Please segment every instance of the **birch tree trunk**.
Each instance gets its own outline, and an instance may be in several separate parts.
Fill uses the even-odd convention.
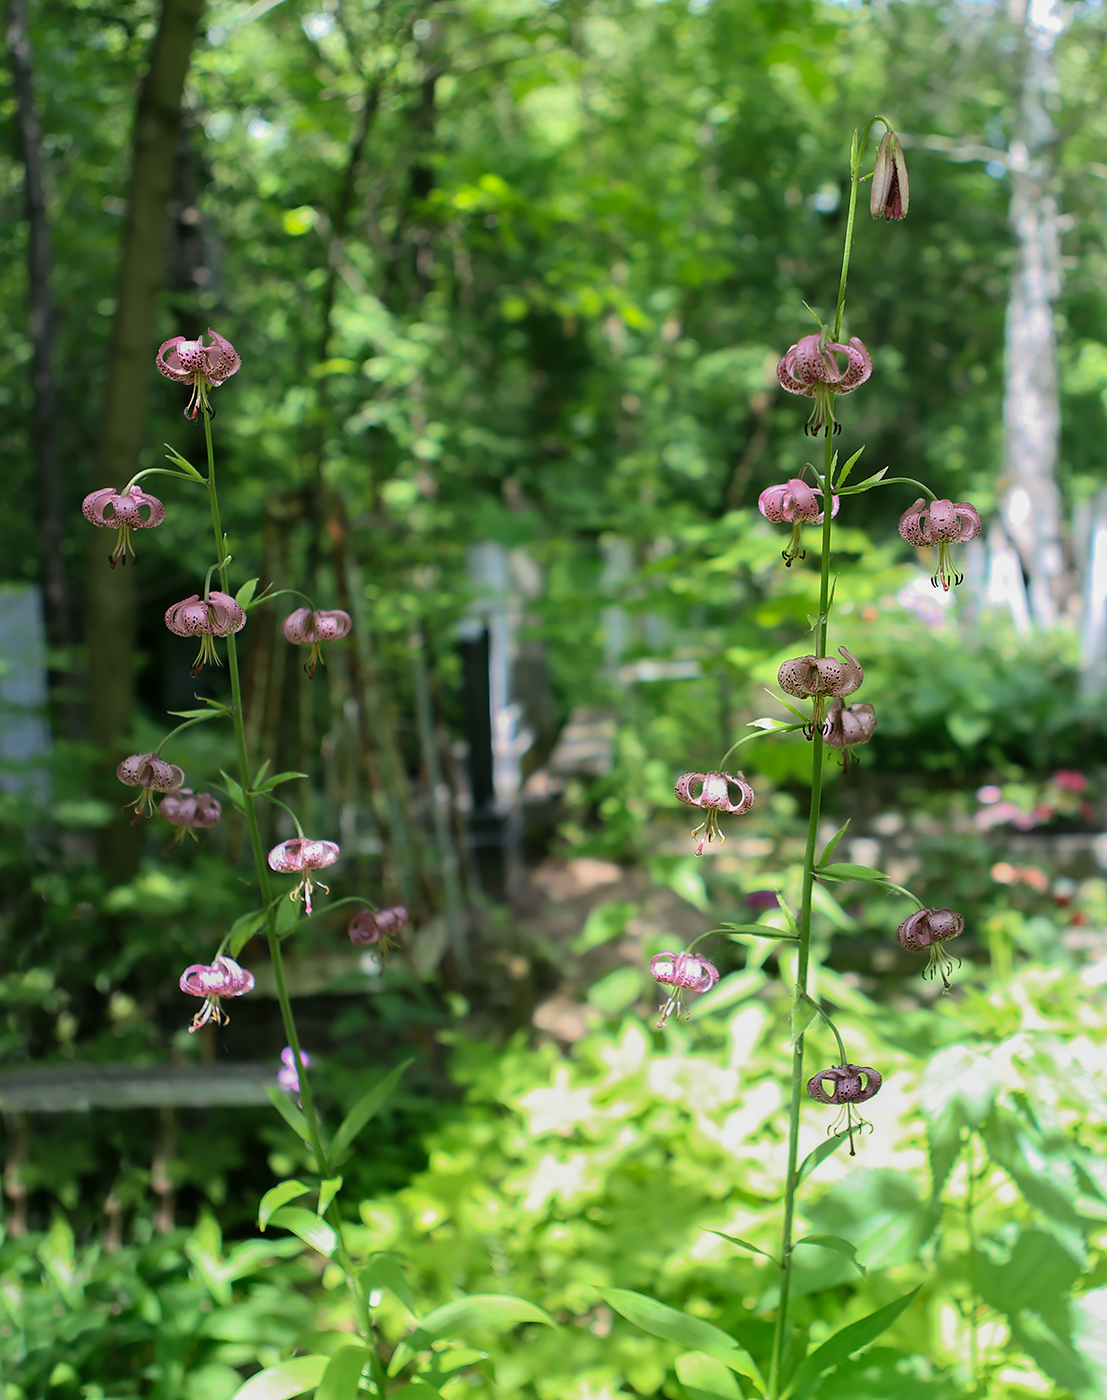
[[[1060,438],[1060,408],[1053,306],[1061,287],[1060,224],[1055,188],[1056,136],[1046,103],[1056,89],[1054,46],[1067,21],[1067,8],[1056,0],[1011,0],[1008,13],[1022,28],[1024,60],[1015,131],[1010,145],[1009,167],[1012,186],[1010,221],[1016,245],[1006,326],[1004,417],[1005,440],[1001,516],[1026,572],[1033,622],[1042,629],[1055,625],[1066,600],[1068,583],[1062,526],[1062,504],[1056,476]]]
[[[170,198],[184,84],[204,0],[163,0],[158,30],[137,99],[132,168],[115,313],[110,344],[96,480],[87,487],[110,485],[121,490],[138,468],[150,385],[153,380],[157,299],[164,280]],[[135,586],[130,567],[108,568],[103,532],[93,530],[87,596],[89,735],[110,770],[125,753],[120,747],[130,731],[134,702]],[[138,846],[130,829],[116,822],[101,831],[101,859],[116,878],[127,878],[137,861]]]

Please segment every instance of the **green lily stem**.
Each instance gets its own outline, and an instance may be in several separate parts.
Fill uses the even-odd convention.
[[[840,1058],[839,1063],[844,1066],[848,1062],[843,1041],[835,1023],[819,1002],[814,998],[810,998],[811,1003],[824,1023],[828,1026],[835,1038],[838,1047]]]
[[[851,147],[851,186],[835,321],[832,340],[839,343],[844,314],[848,275],[854,230],[857,196],[860,180],[861,165],[872,128],[878,120],[888,125],[882,117],[872,117],[866,128],[863,139],[859,142],[855,130]]]
[[[234,634],[227,636],[228,671],[232,695],[232,714],[240,783],[260,894],[266,913],[266,933],[285,1035],[293,1054],[299,1082],[301,1105],[318,1170],[324,1179],[331,1175],[331,1165],[324,1149],[317,1111],[291,1006],[276,923],[276,911],[251,783],[236,643]],[[341,1216],[333,1201],[326,1214],[337,1236],[339,1262],[345,1274],[361,1337],[369,1344],[379,1369],[379,1353],[374,1339],[368,1300],[360,1286],[345,1242]],[[229,591],[228,560],[219,509],[210,416],[202,411],[208,466],[207,485],[222,591]]]
[[[770,1364],[768,1400],[781,1400],[792,1267],[794,1217],[797,1187],[800,1114],[804,1092],[804,1035],[796,1037],[793,1053],[789,1115],[788,1146],[780,1258],[781,1277]],[[825,745],[819,728],[812,734],[812,780],[799,925],[799,941],[795,995],[797,999],[808,995],[812,904],[822,797]],[[875,117],[859,143],[856,131],[851,145],[851,187],[833,339],[839,341],[844,311],[862,157]],[[828,620],[831,599],[830,566],[833,525],[833,511],[825,509],[822,526],[819,609],[815,630],[815,656],[826,657]],[[834,455],[830,430],[825,435],[824,469],[821,477],[825,501],[831,499]],[[845,1063],[844,1048],[837,1039]]]

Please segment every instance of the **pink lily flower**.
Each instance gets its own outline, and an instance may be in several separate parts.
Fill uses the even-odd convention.
[[[290,894],[289,898],[296,902],[303,896],[306,915],[312,914],[312,893],[315,883],[329,894],[329,887],[320,881],[312,882],[311,871],[333,865],[340,855],[340,848],[336,843],[324,840],[314,840],[298,837],[283,842],[274,847],[268,854],[268,863],[271,869],[280,873],[302,874],[302,878]]]
[[[841,1105],[841,1112],[832,1127],[832,1133],[844,1123],[844,1129],[849,1135],[851,1157],[856,1155],[852,1136],[855,1129],[871,1126],[855,1110],[853,1105],[871,1099],[882,1087],[882,1076],[872,1067],[847,1064],[828,1068],[809,1078],[807,1089],[808,1095],[818,1103]],[[824,1081],[829,1081],[833,1088],[828,1092],[824,1086]]]
[[[981,533],[982,525],[979,514],[974,506],[966,502],[955,503],[948,499],[936,500],[928,503],[921,497],[901,516],[898,529],[902,538],[910,544],[921,547],[938,546],[939,553],[938,566],[931,580],[934,586],[940,585],[947,593],[951,585],[963,582],[963,574],[953,568],[950,543],[970,541]]]
[[[281,1088],[292,1094],[299,1095],[300,1091],[300,1086],[296,1056],[291,1047],[285,1047],[281,1053],[282,1069],[278,1071],[277,1080]],[[305,1068],[310,1068],[313,1062],[313,1057],[306,1052],[301,1050],[299,1059]]]
[[[371,947],[381,943],[382,952],[386,950],[390,939],[398,935],[409,921],[408,911],[402,906],[394,906],[380,911],[362,910],[349,921],[347,930],[350,940],[358,947]]]
[[[166,341],[160,346],[156,359],[157,368],[165,377],[179,383],[192,384],[193,391],[188,405],[184,411],[185,416],[194,421],[201,408],[209,417],[213,415],[208,396],[211,389],[219,387],[241,367],[241,359],[230,342],[209,328],[208,333],[212,339],[211,345],[205,347],[201,337],[194,341],[178,336]]]
[[[678,778],[674,785],[675,796],[683,803],[705,810],[707,814],[704,821],[692,831],[693,838],[698,838],[695,852],[698,856],[703,854],[705,845],[718,840],[721,845],[726,840],[718,825],[718,815],[721,811],[731,815],[742,815],[754,806],[755,793],[741,772],[734,774],[713,772],[709,773],[687,773]],[[730,792],[732,786],[738,790],[738,800],[732,800]],[[698,783],[699,791],[693,790]]]
[[[922,976],[932,979],[937,975],[941,975],[944,995],[952,989],[948,976],[955,963],[959,966],[960,962],[939,945],[962,934],[965,926],[963,914],[947,909],[924,909],[917,911],[902,922],[897,931],[896,937],[899,944],[910,951],[929,951],[928,964]]]
[[[855,703],[844,708],[841,698],[835,698],[828,707],[827,716],[822,728],[823,740],[829,745],[842,751],[843,767],[847,769],[853,758],[853,747],[869,742],[874,734],[877,724],[874,707],[870,704]]]
[[[125,566],[128,555],[133,562],[137,559],[130,538],[131,530],[153,528],[161,524],[165,517],[165,507],[159,499],[146,492],[136,483],[123,493],[116,492],[113,488],[101,488],[85,497],[82,506],[83,514],[93,525],[104,528],[117,528],[115,547],[109,557],[109,566],[114,569],[120,561]]]
[[[226,637],[242,630],[246,622],[246,613],[232,596],[214,589],[203,601],[195,594],[171,606],[165,613],[166,626],[173,634],[184,637],[201,636],[201,646],[191,673],[194,677],[209,662],[217,666],[222,665],[214,647],[214,637]]]
[[[758,509],[765,518],[776,523],[789,522],[794,526],[789,547],[781,554],[787,567],[797,558],[804,559],[805,553],[801,547],[802,523],[809,522],[822,525],[824,518],[822,502],[823,490],[809,486],[801,478],[793,478],[784,483],[767,487],[759,496]],[[840,497],[832,496],[832,518],[838,514]]]
[[[322,660],[320,644],[325,641],[341,639],[350,633],[352,623],[349,614],[341,610],[315,610],[300,608],[289,615],[282,624],[282,630],[287,640],[298,645],[311,645],[311,651],[305,669],[311,679]]]
[[[119,781],[126,785],[143,789],[133,808],[136,815],[131,825],[135,825],[144,813],[153,817],[153,792],[167,793],[175,791],[183,785],[186,776],[179,766],[170,763],[154,753],[129,756],[119,763],[116,770]]]
[[[717,984],[720,974],[712,962],[696,953],[682,951],[678,953],[664,952],[654,956],[651,960],[649,970],[654,979],[661,984],[673,987],[674,991],[662,1006],[658,1028],[662,1028],[671,1013],[686,1018],[691,1014],[683,1006],[683,993],[688,990],[698,995],[708,991]]]
[[[821,345],[822,335],[815,332],[790,347],[777,366],[778,381],[787,392],[813,398],[815,405],[804,430],[816,436],[825,426],[828,432],[839,428],[833,412],[834,395],[852,392],[871,376],[873,362],[860,338],[852,337],[846,345],[835,343]],[[839,353],[847,356],[847,365],[844,370],[839,367],[836,357]]]
[[[193,996],[204,998],[204,1005],[188,1026],[191,1034],[210,1021],[217,1025],[229,1025],[229,1018],[221,1007],[221,998],[242,996],[255,987],[255,977],[227,955],[219,954],[210,965],[193,965],[185,969],[179,980],[181,990]]]
[[[196,841],[195,830],[212,828],[219,822],[221,815],[221,805],[217,799],[206,793],[195,794],[192,789],[182,788],[168,794],[158,805],[159,815],[170,824],[177,827],[178,831],[167,850],[176,845],[187,835]]]

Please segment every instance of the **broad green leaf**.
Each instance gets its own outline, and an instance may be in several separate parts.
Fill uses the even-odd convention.
[[[369,1364],[372,1353],[367,1346],[347,1346],[339,1349],[331,1358],[316,1392],[315,1400],[355,1400],[359,1393],[359,1380],[364,1369]]]
[[[798,1368],[787,1393],[791,1400],[805,1400],[814,1393],[815,1386],[821,1376],[854,1353],[869,1345],[887,1330],[910,1304],[920,1290],[921,1285],[908,1294],[842,1329],[805,1359]]]
[[[259,579],[255,577],[244,583],[236,592],[235,600],[244,610],[248,610],[254,597]]]
[[[1013,1319],[1026,1307],[1040,1312],[1044,1303],[1061,1301],[1079,1278],[1082,1265],[1051,1235],[1041,1230],[1029,1229],[1021,1232],[1007,1261],[1000,1265],[978,1250],[973,1257],[973,1269],[978,1291],[987,1303]]]
[[[811,1234],[797,1241],[794,1248],[800,1245],[806,1245],[818,1247],[837,1253],[848,1259],[859,1271],[864,1276],[867,1271],[857,1258],[855,1246],[847,1240],[831,1234]]]
[[[629,1321],[648,1333],[710,1356],[732,1369],[762,1384],[759,1371],[749,1354],[726,1333],[706,1321],[689,1315],[636,1292],[620,1289],[601,1290],[601,1295],[607,1303]]]
[[[324,1215],[343,1185],[343,1178],[340,1176],[323,1180],[320,1185],[317,1213],[320,1217]]]
[[[311,1146],[311,1136],[307,1121],[302,1112],[293,1105],[283,1091],[276,1087],[270,1087],[266,1092],[272,1104],[296,1134],[306,1145]]]
[[[819,1014],[819,1010],[813,999],[801,992],[796,995],[792,1005],[790,1016],[791,1039],[793,1043],[801,1037],[811,1023]]]
[[[711,1230],[710,1232],[745,1250],[761,1255],[769,1260],[779,1268],[779,1261],[771,1254],[766,1251],[739,1237],[732,1236],[723,1232]]]
[[[721,1362],[702,1353],[693,1351],[678,1357],[675,1363],[676,1372],[683,1388],[693,1400],[743,1400],[743,1393],[732,1371]]]
[[[812,1151],[803,1161],[797,1169],[796,1188],[824,1161],[832,1155],[842,1144],[848,1140],[848,1134],[842,1133],[828,1139]]]
[[[821,865],[829,862],[835,849],[846,832],[850,824],[851,819],[847,818],[845,822],[832,836],[825,847],[818,863]]]
[[[881,882],[886,880],[887,876],[882,872],[866,866],[852,863],[836,863],[817,867],[815,872],[818,877],[825,877],[841,880],[854,880],[870,882]]]
[[[431,1397],[440,1396],[441,1392],[421,1378],[416,1376],[406,1385],[398,1391],[392,1393],[389,1400],[431,1400]]]
[[[413,1062],[409,1059],[397,1066],[385,1076],[354,1105],[343,1120],[335,1134],[330,1153],[332,1160],[337,1159],[353,1142],[372,1117],[377,1113],[393,1090],[408,1066]]]
[[[266,1192],[261,1199],[258,1210],[258,1228],[264,1231],[274,1212],[291,1201],[311,1191],[313,1188],[295,1179],[289,1179],[281,1182]]]
[[[386,1288],[395,1295],[414,1316],[415,1312],[414,1298],[398,1257],[393,1253],[383,1251],[372,1256],[361,1272],[365,1287],[370,1290],[377,1288]]]
[[[223,1272],[228,1280],[233,1281],[257,1272],[274,1259],[294,1257],[302,1251],[302,1243],[296,1239],[282,1238],[271,1238],[264,1240],[254,1239],[241,1242],[229,1252],[224,1263]]]
[[[300,1207],[284,1206],[271,1213],[268,1223],[288,1230],[325,1257],[330,1257],[337,1246],[337,1237],[333,1228],[311,1211]]]
[[[509,1295],[473,1295],[437,1308],[421,1319],[416,1329],[406,1340],[407,1347],[413,1351],[422,1349],[437,1339],[459,1337],[474,1329],[489,1328],[504,1330],[526,1322],[540,1323],[553,1327],[557,1325],[545,1311],[524,1299]]]
[[[1027,1353],[1039,1368],[1068,1392],[1076,1395],[1101,1397],[1105,1392],[1096,1382],[1084,1357],[1076,1351],[1067,1336],[1062,1335],[1043,1318],[1025,1311],[1011,1326],[1012,1341],[1018,1349]]]
[[[605,944],[622,935],[630,918],[636,913],[638,905],[627,901],[613,901],[602,902],[591,910],[580,933],[570,946],[572,952],[579,954]]]
[[[320,1382],[331,1359],[325,1355],[311,1355],[282,1362],[255,1375],[236,1391],[231,1400],[287,1400],[314,1389]]]
[[[266,914],[265,910],[257,910],[240,916],[236,919],[228,933],[228,945],[230,956],[236,959],[244,946],[265,924]]]
[[[239,812],[245,813],[246,799],[241,785],[232,777],[224,771],[220,770],[229,799]]]
[[[257,783],[252,790],[255,795],[265,795],[284,782],[306,778],[307,774],[296,771],[284,771]]]

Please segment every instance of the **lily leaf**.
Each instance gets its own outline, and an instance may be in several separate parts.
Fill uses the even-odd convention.
[[[771,1261],[775,1266],[780,1267],[779,1261],[773,1255],[745,1240],[719,1231],[712,1230],[710,1232],[745,1250],[761,1255]]]
[[[797,1242],[794,1247],[801,1245],[808,1245],[823,1248],[839,1254],[848,1259],[859,1271],[862,1275],[866,1275],[867,1271],[857,1258],[855,1246],[850,1242],[838,1236],[826,1234],[815,1234],[806,1236]]]
[[[258,1215],[258,1227],[264,1232],[274,1212],[291,1201],[311,1191],[313,1188],[298,1180],[293,1179],[281,1182],[264,1194],[259,1204]]]
[[[271,1214],[268,1223],[288,1230],[318,1252],[328,1258],[333,1254],[337,1246],[337,1236],[333,1228],[314,1212],[301,1207],[282,1206]]]
[[[838,880],[854,880],[878,883],[887,881],[887,877],[884,873],[867,866],[849,863],[835,863],[827,865],[816,866],[815,873],[820,878],[825,877]]]
[[[850,824],[851,819],[847,818],[843,824],[834,834],[830,839],[823,851],[819,864],[825,864],[829,862],[837,845],[846,832]]]
[[[337,1130],[333,1141],[331,1155],[334,1160],[351,1145],[357,1136],[383,1105],[412,1060],[408,1059],[388,1073],[353,1106]]]
[[[805,1400],[813,1394],[817,1382],[822,1375],[857,1351],[869,1345],[889,1327],[911,1303],[919,1291],[921,1285],[909,1293],[862,1319],[842,1329],[805,1359],[798,1368],[787,1393],[791,1400]]]
[[[837,480],[834,484],[834,490],[836,491],[844,485],[855,465],[864,451],[864,447],[862,447],[849,458],[843,466]]]
[[[739,1374],[747,1376],[763,1386],[758,1368],[749,1353],[725,1332],[709,1323],[661,1303],[645,1295],[622,1289],[606,1289],[600,1293],[606,1302],[629,1321],[648,1333],[711,1356]]]
[[[840,1133],[823,1142],[806,1157],[797,1169],[796,1182],[796,1188],[824,1161],[834,1153],[848,1138],[848,1133]]]

